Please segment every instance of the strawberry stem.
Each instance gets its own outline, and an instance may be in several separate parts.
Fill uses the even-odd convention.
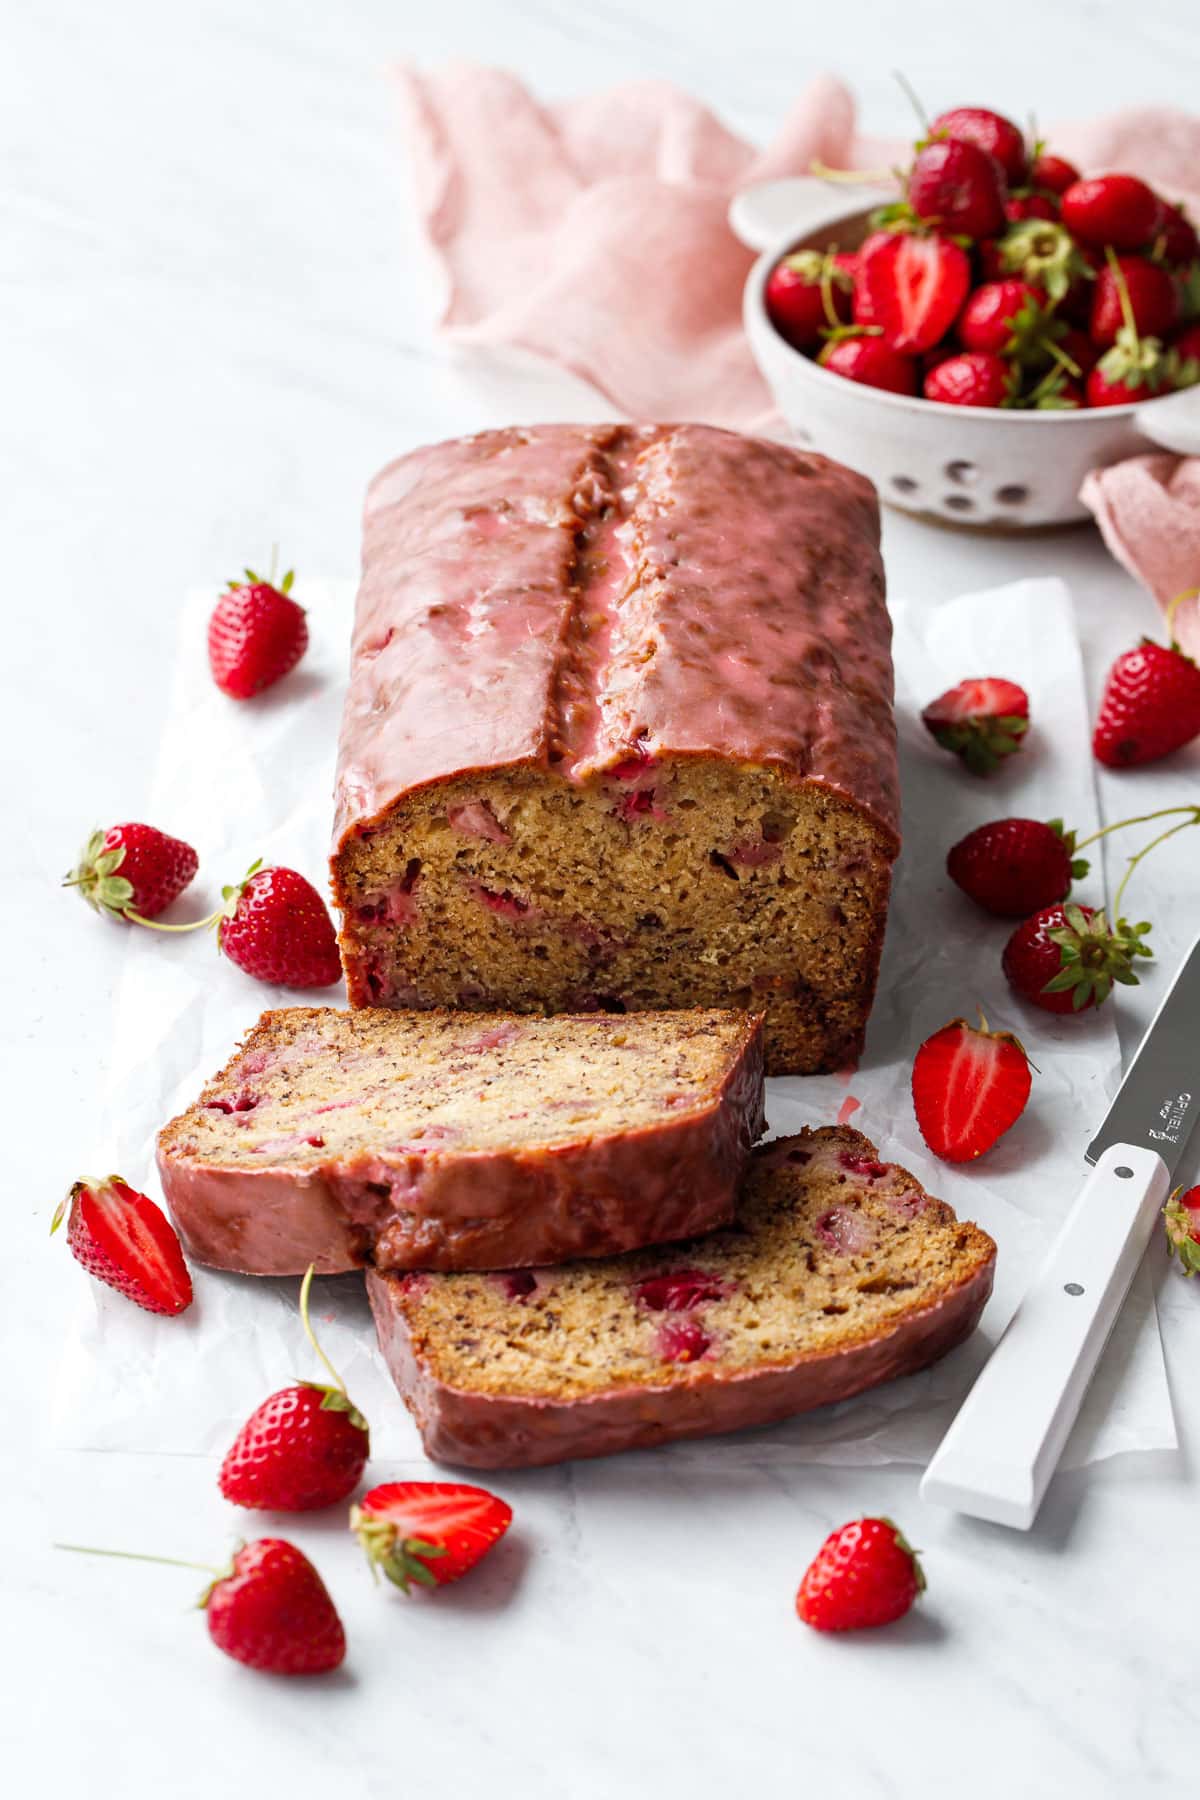
[[[187,1560],[145,1553],[55,1541],[51,1546],[55,1549],[84,1554],[173,1566],[209,1574],[219,1579],[226,1572],[216,1567]]]
[[[222,887],[223,906],[200,920],[178,924],[167,924],[145,918],[130,908],[123,909],[123,916],[132,923],[162,932],[185,933],[217,926],[224,919],[232,918],[249,881],[264,865],[260,856],[252,864],[240,883]]]
[[[877,185],[892,180],[895,176],[895,171],[891,169],[875,170],[844,170],[831,167],[818,158],[810,160],[809,169],[810,174],[824,181],[852,185]]]
[[[1082,378],[1082,370],[1079,364],[1049,338],[1044,338],[1041,347],[1045,349],[1059,366],[1067,371],[1074,379],[1078,380]]]
[[[1184,590],[1174,596],[1168,604],[1165,614],[1165,624],[1171,649],[1179,649],[1174,636],[1173,624],[1174,616],[1178,608],[1183,602],[1200,597],[1200,587],[1194,587]]]
[[[1077,841],[1074,846],[1076,853],[1112,833],[1133,825],[1151,822],[1185,812],[1191,816],[1174,829],[1181,829],[1186,825],[1200,824],[1200,804],[1182,804],[1157,810],[1147,814],[1134,816],[1105,826],[1086,838]]]
[[[830,329],[835,330],[842,324],[833,301],[833,285],[834,259],[837,249],[836,243],[831,243],[822,260],[819,286],[823,311]]]
[[[1119,925],[1121,915],[1121,904],[1124,893],[1130,879],[1139,863],[1156,847],[1180,832],[1200,822],[1200,808],[1195,808],[1192,818],[1179,821],[1157,836],[1129,859],[1127,868],[1115,894],[1112,911]]]
[[[915,89],[902,71],[897,69],[892,71],[893,76],[901,90],[912,106],[924,134],[928,137],[930,128],[927,114]]]
[[[309,1314],[309,1296],[316,1264],[310,1263],[302,1279],[300,1291],[300,1312],[305,1335],[318,1358],[328,1372],[337,1391],[348,1399],[347,1391],[343,1380],[319,1344],[311,1324]]]
[[[1135,346],[1139,345],[1139,337],[1127,284],[1116,253],[1110,244],[1105,247],[1106,261],[1118,290],[1119,303],[1123,322]]]
[[[185,933],[214,926],[226,915],[223,908],[197,921],[178,924],[167,924],[145,918],[131,908],[123,909],[123,917],[132,923],[162,932],[175,933]]]

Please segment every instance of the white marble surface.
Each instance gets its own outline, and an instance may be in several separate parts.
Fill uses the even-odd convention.
[[[457,364],[429,340],[429,277],[410,229],[383,68],[392,54],[502,59],[556,94],[646,72],[686,81],[747,130],[765,136],[806,74],[831,63],[849,69],[878,129],[908,125],[888,72],[899,61],[933,103],[975,98],[1046,118],[1139,99],[1196,103],[1200,29],[1180,0],[1142,0],[1134,32],[1117,4],[1019,1],[970,15],[931,0],[860,0],[853,13],[746,0],[741,5],[344,0],[339,4],[49,0],[8,11],[0,76],[5,657],[8,1194],[15,1241],[2,1267],[8,1379],[2,1740],[17,1792],[210,1795],[329,1784],[348,1795],[718,1796],[740,1787],[770,1797],[815,1783],[843,1795],[1161,1795],[1193,1788],[1195,1606],[1184,1564],[1194,1531],[1200,1286],[1163,1276],[1160,1306],[1183,1450],[1059,1478],[1029,1538],[940,1516],[916,1500],[916,1471],[737,1465],[717,1484],[653,1457],[506,1479],[520,1527],[475,1580],[427,1605],[372,1592],[334,1521],[287,1529],[321,1557],[355,1647],[345,1675],[318,1688],[254,1679],[210,1651],[185,1574],[68,1559],[48,1548],[54,1535],[204,1557],[228,1542],[230,1520],[203,1459],[39,1454],[37,1416],[73,1281],[44,1232],[57,1193],[107,1133],[99,1106],[118,944],[54,885],[92,821],[139,814],[161,717],[177,595],[195,581],[216,583],[276,539],[309,575],[342,577],[353,569],[362,483],[383,458],[421,439],[504,420],[601,412],[585,389],[529,365]],[[1093,690],[1109,656],[1153,617],[1087,532],[983,541],[890,518],[886,544],[894,586],[942,594],[1051,571],[1074,585]],[[854,1642],[821,1641],[794,1623],[790,1595],[811,1549],[833,1522],[878,1509],[897,1514],[928,1555],[929,1600],[895,1632]],[[1138,892],[1167,965],[1195,931],[1198,850],[1187,836],[1168,846]],[[1195,792],[1196,761],[1101,784],[1109,816]],[[1122,1000],[1122,1035],[1131,1042],[1155,995],[1153,982]]]

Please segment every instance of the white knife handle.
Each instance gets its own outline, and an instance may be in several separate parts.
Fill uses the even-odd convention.
[[[921,1483],[921,1498],[1000,1524],[1030,1528],[1167,1194],[1169,1176],[1163,1160],[1149,1149],[1118,1144],[1105,1151],[1082,1190],[1041,1269],[1020,1304],[934,1456]]]

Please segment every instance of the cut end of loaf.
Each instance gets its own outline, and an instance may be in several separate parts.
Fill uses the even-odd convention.
[[[636,755],[584,783],[539,768],[515,769],[435,784],[407,796],[376,823],[350,833],[334,860],[335,897],[343,915],[341,942],[352,1005],[555,1012],[592,1010],[631,1014],[686,1004],[764,1011],[769,1072],[813,1072],[841,1067],[858,1056],[874,992],[895,845],[878,824],[839,794],[772,769],[709,759]]]

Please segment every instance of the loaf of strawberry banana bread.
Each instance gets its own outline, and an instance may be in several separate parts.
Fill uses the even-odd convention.
[[[552,426],[494,431],[420,450],[385,469],[370,488],[350,679],[339,752],[333,882],[352,1006],[620,1012],[695,1004],[765,1010],[769,1071],[804,1072],[842,1067],[859,1052],[881,953],[898,819],[891,660],[875,494],[867,480],[819,456],[701,425]]]
[[[585,1264],[489,1276],[368,1274],[368,1289],[385,1358],[433,1459],[480,1468],[534,1466],[774,1422],[921,1369],[951,1349],[974,1328],[992,1287],[995,1247],[988,1235],[927,1194],[904,1169],[879,1162],[874,1146],[852,1129],[827,1128],[772,1142],[755,1152],[734,1225],[684,1245]]]
[[[265,1013],[228,1065],[204,1089],[197,1102],[159,1134],[158,1159],[164,1194],[188,1251],[211,1266],[264,1276],[350,1269],[369,1259],[382,1268],[487,1269],[602,1254],[703,1231],[728,1221],[753,1141],[763,1130],[762,1020],[721,1011],[541,1017],[293,1008]]]

